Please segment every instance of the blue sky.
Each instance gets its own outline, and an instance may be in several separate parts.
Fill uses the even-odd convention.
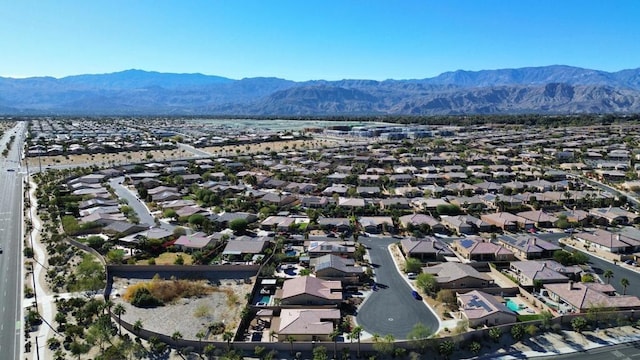
[[[403,79],[431,77],[446,71],[491,69],[560,64],[610,71],[640,67],[640,1],[570,0],[495,0],[440,1],[314,0],[192,0],[5,0],[0,2],[0,76],[18,77],[35,76],[63,76],[88,73],[106,73],[135,68],[152,71],[217,75],[237,79],[247,77],[270,76],[296,80],[325,79]]]

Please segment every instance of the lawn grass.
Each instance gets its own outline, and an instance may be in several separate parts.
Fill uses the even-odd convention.
[[[184,261],[184,265],[193,265],[193,260],[191,255],[181,252],[174,253],[170,252],[166,252],[155,258],[155,265],[171,265],[175,264],[175,261],[178,255],[182,255]],[[147,265],[149,262],[148,258],[144,260],[141,260],[136,263],[139,265]]]
[[[524,314],[522,315],[517,315],[517,321],[521,322],[525,322],[530,321],[543,319],[541,314]]]

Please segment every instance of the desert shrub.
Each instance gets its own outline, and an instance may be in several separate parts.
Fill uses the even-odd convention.
[[[213,335],[218,335],[224,333],[225,329],[225,324],[222,322],[217,322],[210,324],[208,328],[209,332]]]
[[[157,306],[162,305],[161,301],[152,295],[146,287],[139,287],[135,292],[131,301],[132,306],[147,308],[145,307],[153,307]]]
[[[171,302],[181,298],[195,297],[205,295],[214,291],[215,289],[208,285],[203,281],[181,280],[163,280],[155,277],[153,281],[135,284],[128,287],[123,297],[127,301],[132,302],[135,295],[139,290],[140,288],[144,288],[155,298],[164,303]]]
[[[206,317],[210,315],[210,310],[208,305],[207,305],[201,304],[203,305],[199,305],[194,312],[194,316],[199,318]]]

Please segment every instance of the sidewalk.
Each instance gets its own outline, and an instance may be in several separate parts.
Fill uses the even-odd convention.
[[[477,359],[501,359],[506,360],[558,355],[579,352],[601,347],[625,343],[640,340],[640,330],[630,326],[623,326],[621,327],[590,331],[585,331],[581,334],[567,330],[563,331],[563,335],[551,332],[536,336],[490,354],[484,354]]]
[[[39,313],[43,321],[37,331],[29,333],[29,339],[32,345],[31,352],[23,354],[26,359],[35,359],[37,353],[39,350],[41,358],[51,358],[46,343],[47,339],[54,335],[54,330],[49,326],[53,326],[56,311],[54,302],[56,294],[51,293],[46,284],[46,255],[44,247],[40,240],[40,231],[43,225],[37,215],[37,199],[35,195],[37,185],[31,181],[29,183],[29,197],[30,203],[29,212],[33,227],[32,232],[27,235],[31,237],[34,252],[33,265],[33,275],[28,274],[24,281],[31,286],[34,286],[33,276],[35,276],[35,286],[34,290],[36,297],[24,300],[23,307],[26,310],[34,305],[36,299]],[[37,340],[39,349],[36,349],[36,338]]]

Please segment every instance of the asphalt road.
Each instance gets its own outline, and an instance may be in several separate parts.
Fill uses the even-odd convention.
[[[423,301],[415,300],[411,294],[412,290],[401,274],[397,271],[388,248],[390,244],[399,240],[392,238],[360,237],[359,241],[368,247],[371,263],[376,265],[375,273],[378,290],[370,295],[360,308],[357,317],[357,322],[367,333],[383,335],[392,334],[396,340],[406,339],[408,334],[417,323],[421,323],[433,331],[437,331],[439,323],[436,317]]]
[[[13,133],[17,136],[7,157],[0,157],[0,242],[3,252],[0,256],[0,358],[7,359],[19,359],[21,347],[21,311],[22,289],[21,279],[22,271],[22,226],[23,222],[22,213],[22,187],[23,175],[20,168],[20,148],[22,147],[23,133],[26,127],[26,123],[20,123],[13,130],[7,131],[0,141],[0,148],[5,149],[6,144]]]
[[[129,206],[135,211],[141,224],[146,224],[152,227],[156,226],[154,216],[150,214],[149,210],[141,200],[137,196],[124,186],[122,185],[122,181],[124,181],[124,177],[118,177],[109,180],[109,184],[114,190],[118,197],[127,201]],[[159,227],[172,231],[174,230],[175,226],[161,222]]]

